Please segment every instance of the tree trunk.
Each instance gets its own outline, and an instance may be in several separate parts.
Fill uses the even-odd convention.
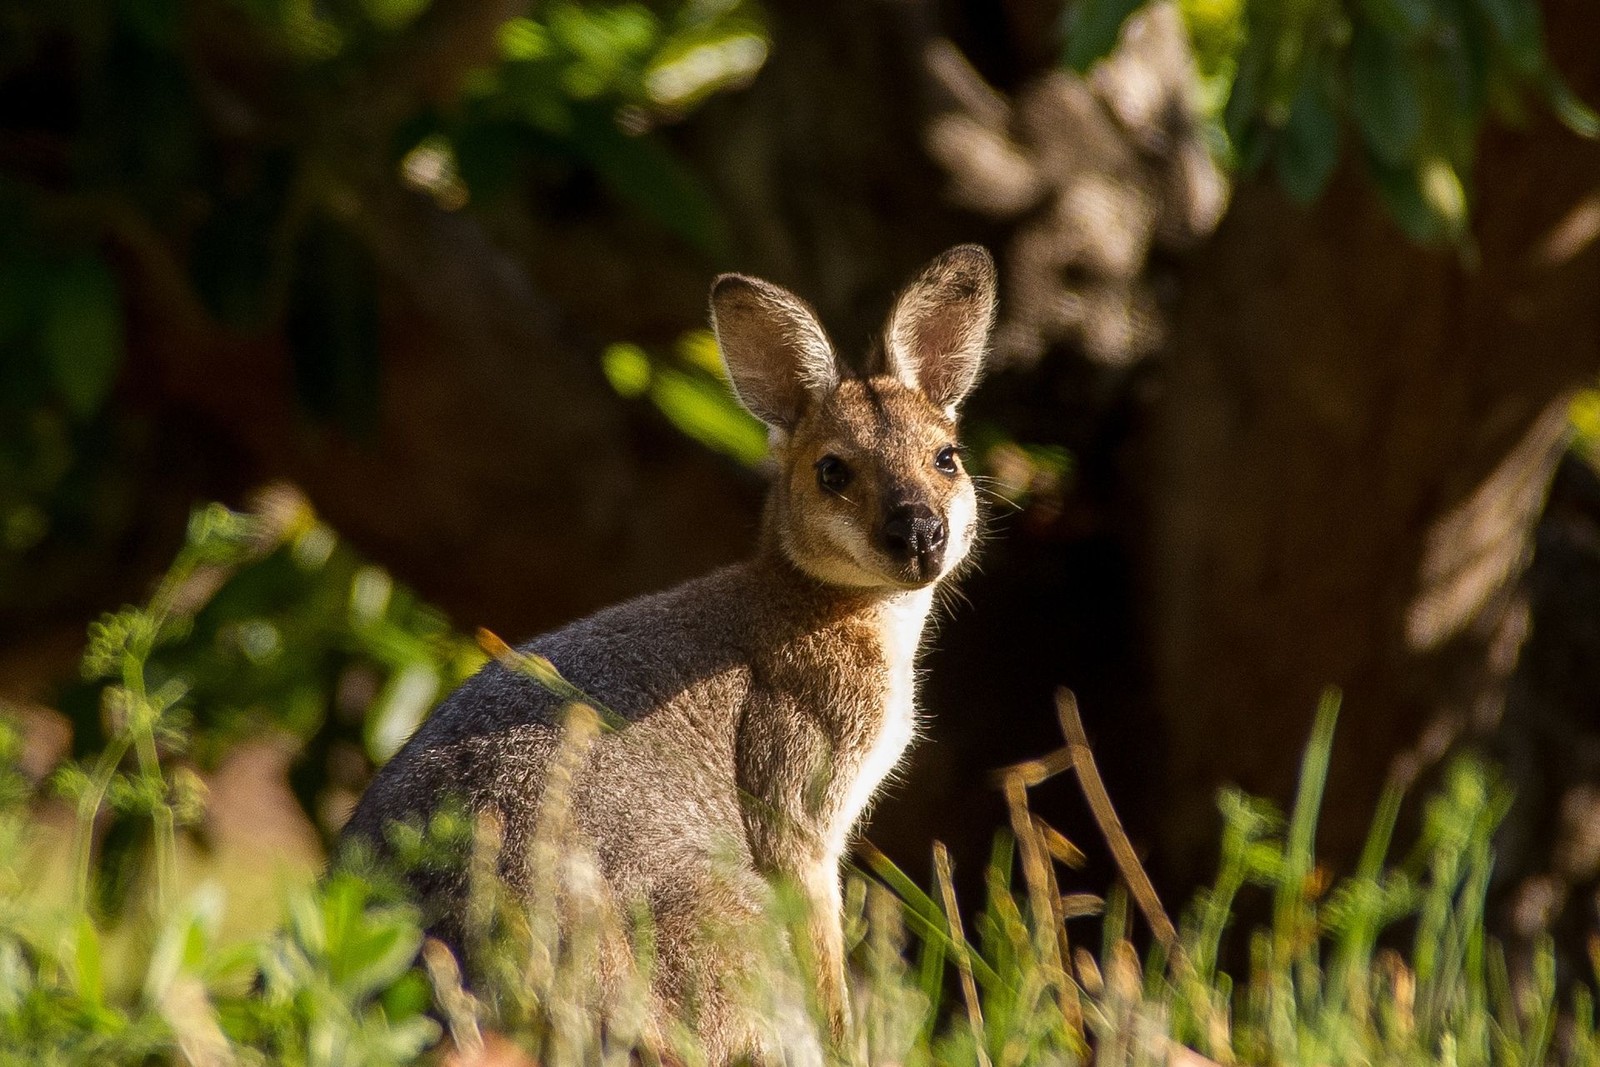
[[[1483,147],[1473,251],[1426,251],[1406,244],[1360,176],[1348,170],[1315,208],[1299,209],[1264,182],[1241,187],[1215,239],[1188,265],[1149,443],[1151,521],[1146,552],[1158,703],[1168,736],[1166,854],[1186,874],[1203,873],[1214,858],[1215,789],[1224,782],[1287,800],[1320,688],[1336,684],[1345,697],[1321,839],[1330,855],[1349,858],[1359,848],[1377,793],[1392,770],[1406,777],[1465,731],[1481,735],[1497,725],[1528,620],[1520,585],[1550,477],[1566,446],[1568,399],[1600,369],[1599,147],[1539,117],[1528,132],[1491,132]],[[1576,46],[1584,4],[1560,3],[1550,10],[1557,58],[1583,98],[1600,98],[1600,55]]]

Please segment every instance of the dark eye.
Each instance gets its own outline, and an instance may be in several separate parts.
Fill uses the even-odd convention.
[[[947,474],[957,474],[957,450],[952,444],[941,449],[934,458],[934,466],[940,471]]]
[[[852,475],[848,466],[838,456],[826,455],[815,464],[819,484],[823,489],[836,493],[840,492],[849,484]]]

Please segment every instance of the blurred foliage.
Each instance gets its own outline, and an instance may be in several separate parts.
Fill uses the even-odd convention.
[[[716,253],[726,240],[717,206],[655,128],[683,116],[713,93],[747,82],[766,60],[767,42],[760,16],[746,0],[544,3],[495,27],[473,27],[463,8],[420,0],[121,0],[14,0],[0,14],[0,441],[0,596],[25,572],[25,555],[52,533],[80,535],[94,523],[93,466],[120,462],[107,402],[121,372],[135,301],[166,301],[180,322],[198,311],[226,330],[286,340],[296,397],[305,416],[359,437],[373,432],[383,390],[377,314],[378,267],[361,218],[374,183],[397,180],[455,211],[517,190],[554,204],[593,181],[623,204],[703,251]],[[125,289],[133,275],[146,279],[136,297]]]
[[[417,114],[405,127],[405,140],[439,156],[420,170],[457,176],[469,196],[494,196],[522,182],[545,161],[581,165],[595,172],[621,199],[706,252],[719,252],[727,240],[720,212],[696,177],[660,141],[641,135],[654,126],[680,116],[715,92],[748,81],[766,61],[767,41],[761,21],[742,0],[680,0],[662,13],[640,4],[601,5],[560,2],[538,5],[534,17],[516,17],[499,28],[499,62],[471,73],[455,106]],[[434,189],[448,206],[459,193],[448,177]],[[409,157],[407,174],[417,174],[424,157]]]
[[[205,818],[196,753],[225,750],[246,730],[213,682],[221,633],[254,625],[263,609],[230,586],[286,563],[306,567],[307,603],[348,603],[349,631],[373,636],[375,595],[329,560],[344,554],[304,511],[281,498],[248,516],[211,506],[196,513],[190,540],[149,604],[107,616],[94,629],[84,664],[107,715],[107,733],[56,779],[74,803],[73,886],[63,897],[41,873],[61,842],[45,801],[18,767],[22,738],[0,717],[0,1063],[386,1065],[437,1062],[442,1037],[470,1057],[488,1050],[512,1063],[702,1062],[692,1024],[648,1030],[649,926],[627,930],[639,966],[600,1000],[598,954],[622,916],[593,895],[595,861],[552,825],[535,831],[528,876],[546,890],[518,895],[493,878],[498,835],[445,810],[400,853],[431,863],[433,836],[472,867],[466,931],[475,948],[467,975],[443,944],[426,941],[418,909],[397,896],[394,879],[355,854],[314,888],[290,889],[239,944],[221,941],[228,892],[183,870],[174,836]],[[1012,770],[1012,832],[996,839],[983,908],[963,918],[943,859],[930,893],[868,847],[870,874],[848,872],[844,902],[855,1028],[848,1048],[819,1056],[818,1063],[1125,1065],[1208,1061],[1294,1065],[1341,1063],[1530,1067],[1600,1062],[1591,993],[1580,983],[1569,1001],[1558,995],[1552,945],[1541,944],[1526,982],[1513,986],[1502,950],[1484,931],[1495,832],[1510,799],[1491,769],[1469,760],[1452,765],[1423,809],[1419,839],[1405,857],[1389,857],[1403,799],[1397,787],[1383,797],[1357,870],[1334,881],[1314,850],[1339,701],[1331,694],[1318,712],[1292,810],[1231,791],[1219,800],[1225,823],[1217,879],[1185,911],[1172,936],[1140,956],[1128,894],[1117,887],[1105,898],[1065,889],[1081,853],[1028,809],[1027,790],[1070,762],[1059,752]],[[743,991],[761,1026],[789,1048],[821,1018],[799,939],[808,920],[799,897],[780,884],[742,949],[762,954],[760,987]],[[94,886],[108,877],[105,821],[117,817],[139,821],[139,907],[105,911]],[[242,691],[282,691],[284,663],[245,655],[232,659]],[[592,710],[573,704],[567,740],[575,759],[601,728]],[[336,703],[342,684],[311,657],[296,683]],[[436,651],[465,644],[428,624],[425,643]],[[258,708],[256,730],[284,728],[271,702]],[[536,676],[573,700],[571,688],[540,661]],[[211,643],[194,640],[207,613],[217,616]],[[1260,925],[1240,925],[1241,910],[1268,916]],[[415,636],[393,619],[399,645]],[[1153,924],[1161,903],[1141,903]]]
[[[266,737],[288,738],[300,754],[290,782],[312,822],[331,834],[364,782],[366,769],[390,757],[438,699],[477,669],[483,655],[381,570],[357,559],[290,489],[264,491],[254,513],[236,513],[215,504],[193,513],[186,543],[148,606],[109,613],[91,626],[83,663],[84,682],[64,693],[59,706],[70,716],[77,759],[57,772],[58,787],[76,804],[81,819],[102,816],[98,905],[119,911],[137,879],[146,842],[139,827],[156,825],[167,838],[196,821],[203,804],[198,775],[210,771],[243,742]],[[87,853],[76,858],[79,892],[91,888]],[[170,781],[160,771],[162,759],[182,756]]]
[[[653,358],[638,345],[620,342],[609,346],[603,354],[603,368],[613,389],[624,398],[647,398],[672,424],[689,437],[748,466],[757,466],[767,455],[767,429],[741,406],[731,390],[715,339],[711,332],[697,329],[680,337],[671,359]]]
[[[1591,388],[1581,391],[1574,399],[1570,407],[1569,419],[1573,432],[1575,450],[1600,470],[1600,388]]]
[[[1247,175],[1270,163],[1285,190],[1304,203],[1315,199],[1327,186],[1349,142],[1404,232],[1418,241],[1465,241],[1471,210],[1472,178],[1480,131],[1491,117],[1511,123],[1523,122],[1530,101],[1549,108],[1571,129],[1586,137],[1600,136],[1600,118],[1571,92],[1547,57],[1539,0],[1178,0],[1194,44],[1205,103],[1211,112],[1220,152],[1231,168]],[[1122,24],[1143,0],[1074,0],[1067,9],[1065,63],[1081,71],[1113,48]]]
[[[117,497],[116,470],[128,461],[129,415],[108,405],[126,369],[131,329],[168,319],[284,344],[294,396],[305,419],[362,439],[376,432],[384,385],[377,307],[381,273],[364,215],[373,196],[397,182],[456,212],[517,201],[554,214],[602,195],[713,259],[729,245],[722,209],[660,131],[717,93],[745,84],[765,63],[770,41],[756,0],[550,0],[476,26],[473,7],[409,0],[13,0],[0,11],[0,508],[0,600],[31,578],[30,562],[47,540],[109,541],[137,503]],[[1221,154],[1245,173],[1270,164],[1293,194],[1309,200],[1325,186],[1347,144],[1357,148],[1404,228],[1418,239],[1462,238],[1470,210],[1474,144],[1488,116],[1516,119],[1531,100],[1548,103],[1574,128],[1593,133],[1595,117],[1568,93],[1546,59],[1536,0],[1337,0],[1309,5],[1268,0],[1182,0]],[[604,369],[620,391],[635,390],[690,436],[748,465],[763,454],[759,431],[719,390],[702,335],[689,335],[674,353],[647,353],[623,340],[604,354]],[[1070,0],[1064,18],[1065,60],[1081,70],[1107,51],[1139,0]]]
[[[436,1039],[427,984],[414,964],[421,937],[415,909],[378,899],[361,880],[337,876],[287,895],[280,933],[268,937],[272,917],[255,917],[257,939],[229,947],[218,941],[225,897],[217,883],[183,884],[177,838],[202,822],[207,802],[201,774],[243,741],[288,733],[310,758],[345,704],[344,731],[375,746],[380,761],[392,751],[387,733],[408,733],[445,687],[455,685],[480,659],[436,614],[393,591],[387,576],[356,561],[292,492],[265,493],[257,512],[242,515],[216,505],[195,511],[185,545],[148,604],[108,614],[92,626],[83,660],[84,702],[100,714],[74,724],[79,758],[57,769],[52,783],[75,813],[67,891],[51,881],[43,856],[59,844],[45,822],[35,823],[33,785],[17,771],[20,737],[8,721],[0,719],[0,1062],[84,1063],[245,1062],[336,1065],[409,1063]],[[349,684],[358,673],[380,687],[375,696]],[[143,886],[139,907],[124,907],[134,886]]]
[[[1004,426],[982,420],[973,422],[964,432],[968,468],[975,471],[974,479],[981,494],[1001,508],[1027,513],[1032,522],[1048,522],[1060,514],[1074,485],[1077,473],[1072,454],[1062,445],[1019,442]]]

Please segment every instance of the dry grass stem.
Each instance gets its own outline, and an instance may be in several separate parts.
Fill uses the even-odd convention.
[[[962,990],[969,1025],[971,1029],[977,1060],[980,1067],[990,1067],[983,1018],[966,939],[952,879],[952,867],[947,848],[942,842],[934,842],[934,868],[948,925],[948,932],[954,947],[954,959]]]
[[[1082,1034],[1082,1012],[1075,985],[1066,969],[1066,960],[1062,957],[1059,933],[1064,930],[1064,920],[1054,905],[1051,887],[1053,882],[1046,859],[1046,851],[1027,805],[1026,785],[1020,775],[1007,778],[1004,791],[1014,833],[1017,837],[1036,935],[1037,949],[1042,955],[1052,982],[1056,986],[1060,1010],[1073,1033]]]
[[[456,1053],[471,1063],[484,1052],[484,1043],[478,1020],[478,1005],[476,999],[463,988],[461,972],[455,956],[443,942],[431,937],[425,941],[422,952],[423,963],[432,985],[437,1006],[444,1016]]]
[[[1091,810],[1135,901],[1157,939],[1168,952],[1176,951],[1178,945],[1177,930],[1167,914],[1122,825],[1099,773],[1081,719],[1074,694],[1065,688],[1057,690],[1057,713],[1073,766]]]
[[[1037,815],[1032,815],[1035,829],[1049,854],[1058,862],[1075,869],[1081,869],[1087,861],[1085,854],[1066,837]]]

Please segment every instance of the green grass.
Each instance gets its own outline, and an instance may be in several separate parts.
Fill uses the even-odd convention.
[[[692,1021],[660,1034],[645,1027],[649,924],[613,913],[582,890],[596,877],[592,859],[563,847],[558,803],[534,850],[553,905],[527,906],[503,893],[493,877],[495,831],[447,814],[410,842],[419,855],[440,839],[465,849],[478,875],[468,914],[480,952],[467,982],[442,946],[425,943],[416,912],[385,885],[346,870],[313,885],[287,880],[275,909],[230,918],[228,885],[268,874],[206,867],[190,840],[207,804],[200,772],[251,736],[249,723],[295,734],[316,750],[341,728],[381,757],[388,732],[340,721],[341,677],[369,676],[368,714],[391,715],[406,672],[442,687],[474,664],[462,641],[341,549],[301,504],[280,500],[254,516],[203,508],[181,556],[148,605],[110,615],[93,629],[84,671],[103,734],[50,784],[71,806],[69,833],[43,793],[16,770],[19,736],[0,726],[0,1063],[397,1064],[439,1062],[445,1048],[508,1039],[540,1064],[698,1062]],[[1484,925],[1495,829],[1509,802],[1491,767],[1461,759],[1422,803],[1420,839],[1401,856],[1391,846],[1404,798],[1393,788],[1383,797],[1357,869],[1336,880],[1317,861],[1314,842],[1339,702],[1331,693],[1318,710],[1291,812],[1235,792],[1224,793],[1217,878],[1172,921],[1141,875],[1100,786],[1070,705],[1063,704],[1064,748],[1001,775],[1012,819],[997,835],[981,908],[961,909],[941,850],[933,887],[919,886],[867,845],[846,881],[855,1033],[831,1060],[880,1064],[1369,1064],[1508,1065],[1600,1063],[1588,986],[1557,1002],[1553,946],[1541,946],[1529,975],[1514,975]],[[777,1038],[792,1038],[816,1012],[805,953],[792,950],[804,910],[775,886],[751,1002]],[[1076,773],[1125,875],[1101,900],[1074,883],[1075,848],[1027,809],[1027,791],[1054,773]],[[598,1008],[600,960],[619,948],[632,964],[620,992]]]

